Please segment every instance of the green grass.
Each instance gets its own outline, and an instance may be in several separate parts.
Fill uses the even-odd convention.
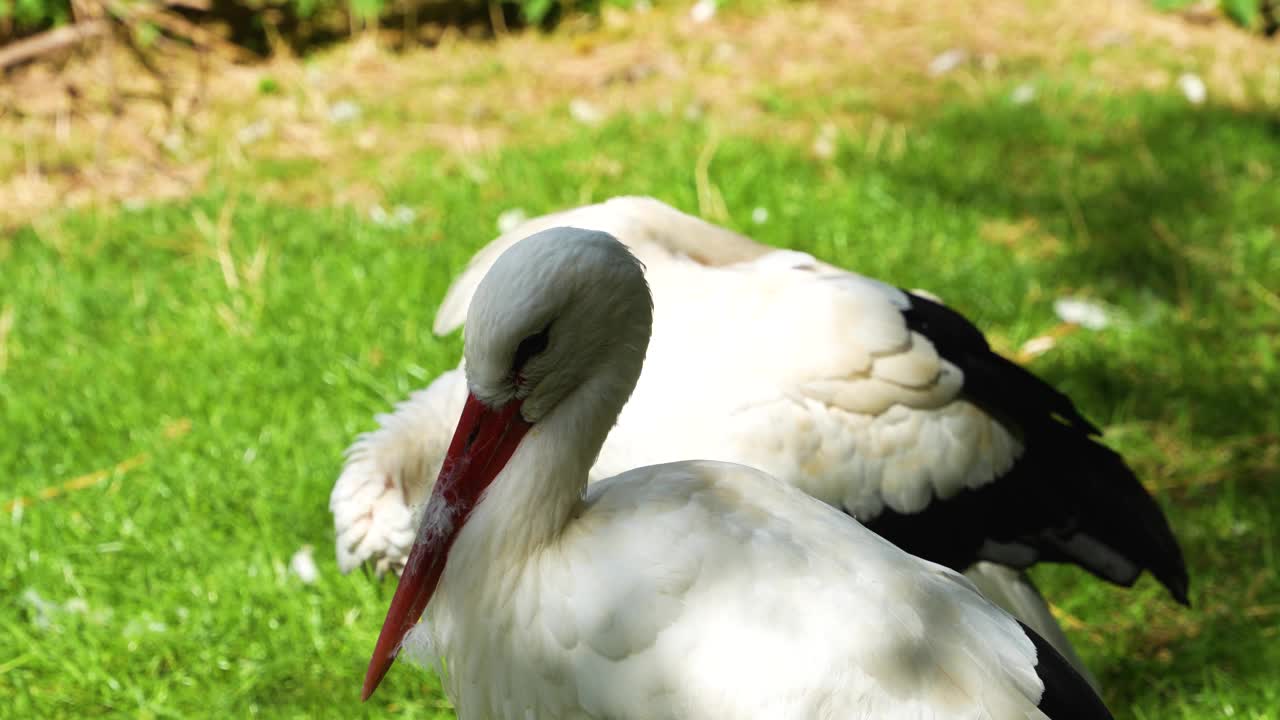
[[[358,704],[358,686],[393,586],[335,571],[327,496],[348,442],[393,402],[458,361],[459,341],[430,335],[431,318],[451,276],[495,233],[494,218],[512,206],[538,213],[622,193],[650,193],[696,212],[693,160],[709,140],[705,125],[638,113],[554,146],[520,142],[478,162],[484,173],[468,172],[442,155],[423,153],[398,177],[377,178],[386,199],[418,208],[418,220],[403,229],[381,227],[351,210],[263,201],[243,181],[218,183],[190,201],[58,215],[0,241],[0,318],[12,313],[0,373],[2,502],[147,454],[135,468],[0,517],[0,696],[6,717],[449,717],[433,680],[422,670],[398,666],[369,705]],[[1271,115],[1189,106],[1175,95],[1102,96],[1043,80],[1037,103],[1014,107],[1001,86],[980,101],[954,100],[911,121],[902,152],[869,151],[861,139],[845,139],[833,161],[814,160],[805,149],[725,134],[710,170],[737,227],[769,243],[797,248],[892,282],[935,290],[1011,350],[1054,326],[1053,298],[1085,294],[1114,308],[1112,328],[1069,335],[1031,367],[1070,393],[1155,488],[1188,552],[1195,608],[1183,611],[1147,578],[1131,591],[1110,588],[1068,567],[1038,570],[1048,596],[1085,626],[1072,632],[1119,718],[1280,717],[1277,549],[1277,469],[1280,309],[1280,129]],[[286,569],[293,552],[314,544],[321,579],[305,586]],[[287,177],[294,169],[263,163],[244,177]],[[593,169],[604,155],[622,162],[622,173]],[[768,223],[751,225],[754,207],[770,209]]]

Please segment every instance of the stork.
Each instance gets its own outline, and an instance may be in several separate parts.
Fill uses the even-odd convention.
[[[937,301],[820,262],[805,254],[769,248],[647,198],[619,198],[532,220],[483,248],[450,289],[436,318],[435,331],[446,334],[461,325],[477,284],[499,255],[522,237],[559,224],[608,231],[628,245],[645,263],[656,306],[653,339],[639,384],[605,444],[590,478],[599,479],[632,467],[691,458],[736,462],[759,468],[848,513],[915,555],[962,570],[992,599],[1046,638],[1088,676],[1045,601],[1022,571],[1038,561],[1072,562],[1111,582],[1129,586],[1147,568],[1183,603],[1189,583],[1179,547],[1159,507],[1118,455],[1097,441],[1096,430],[1057,390],[991,350],[976,327]],[[339,564],[344,572],[368,561],[380,573],[402,567],[415,534],[415,511],[426,499],[467,394],[464,373],[459,369],[444,373],[355,442],[331,495]],[[678,416],[669,410],[675,400],[683,406]]]
[[[700,460],[641,467],[587,486],[589,473],[641,372],[651,331],[651,300],[642,266],[616,238],[598,231],[553,227],[514,245],[498,258],[477,288],[469,308],[464,349],[467,397],[368,667],[362,697],[373,693],[403,646],[416,660],[436,667],[461,719],[576,718],[723,720],[754,718],[1110,718],[1110,714],[1082,678],[1040,638],[986,600],[960,574],[907,553],[795,487],[747,466]],[[667,411],[673,420],[700,410],[672,402]]]

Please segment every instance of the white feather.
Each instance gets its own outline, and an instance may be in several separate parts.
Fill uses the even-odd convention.
[[[982,486],[1009,469],[1023,449],[1006,429],[980,409],[958,397],[963,373],[940,358],[929,339],[908,330],[899,310],[909,306],[906,295],[892,286],[832,267],[804,253],[772,249],[647,198],[622,198],[533,220],[501,236],[477,254],[451,288],[436,318],[437,333],[460,325],[477,284],[502,252],[531,232],[562,224],[614,233],[645,263],[655,305],[654,331],[642,377],[590,474],[594,480],[639,466],[697,457],[757,467],[866,522],[888,507],[907,514],[968,487]],[[339,563],[344,571],[369,560],[379,572],[402,567],[412,538],[413,516],[397,503],[419,503],[430,490],[465,393],[460,372],[442,374],[427,391],[415,394],[354,447],[331,500],[339,541]],[[1051,636],[1068,657],[1076,657],[1061,632]]]
[[[574,521],[560,540],[525,559],[525,570],[514,574],[504,565],[487,574],[480,529],[511,520],[476,513],[455,546],[439,593],[405,646],[410,658],[432,667],[447,659],[446,688],[461,718],[584,718],[700,720],[850,718],[1044,718],[1035,706],[1044,688],[1034,671],[1036,651],[1016,624],[952,571],[912,557],[823,504],[745,466],[694,462],[638,469],[593,485]]]
[[[402,569],[414,537],[417,520],[415,511],[427,498],[444,457],[452,430],[458,419],[467,393],[462,369],[442,373],[428,388],[418,391],[397,405],[393,413],[377,416],[378,429],[360,436],[346,453],[346,464],[331,493],[329,505],[335,521],[337,561],[341,572],[346,573],[369,561],[378,575]]]
[[[838,511],[764,472],[743,465],[697,460],[637,468],[586,486],[591,460],[640,375],[649,327],[644,276],[625,267],[626,251],[577,234],[556,246],[556,233],[535,236],[504,253],[477,290],[468,317],[467,386],[474,397],[496,409],[518,401],[530,430],[459,530],[422,622],[404,647],[423,664],[446,667],[444,685],[461,719],[572,718],[703,720],[845,718],[1043,718],[1035,646],[1013,619],[986,601],[966,579],[945,568],[910,556]],[[527,385],[512,387],[509,361],[517,342],[546,326],[549,314],[557,334],[544,353],[554,364],[524,365]],[[679,415],[687,407],[670,396],[667,404]],[[611,271],[609,280],[585,281]]]

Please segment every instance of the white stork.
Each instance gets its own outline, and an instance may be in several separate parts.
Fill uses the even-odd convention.
[[[593,718],[697,720],[851,718],[1110,718],[1110,714],[1082,678],[1040,638],[984,599],[960,574],[906,553],[824,503],[756,469],[701,460],[638,468],[588,486],[588,474],[641,373],[651,329],[651,302],[643,269],[625,247],[605,232],[555,227],[516,244],[498,258],[476,291],[466,320],[466,402],[371,659],[362,694],[367,700],[404,646],[415,659],[436,667],[461,719]],[[702,412],[673,401],[667,411],[673,423]]]
[[[757,467],[854,516],[913,554],[966,572],[986,594],[1052,642],[1084,673],[1084,668],[1038,592],[1021,570],[1040,560],[1075,563],[1112,582],[1127,585],[1148,568],[1184,603],[1188,581],[1180,550],[1161,512],[1117,455],[1091,437],[1096,432],[1065,396],[989,348],[980,332],[958,314],[931,300],[827,265],[801,253],[778,251],[644,197],[619,199],[535,219],[505,234],[480,252],[451,288],[435,320],[438,334],[461,326],[475,288],[498,256],[522,237],[558,224],[604,230],[624,241],[645,263],[656,306],[653,338],[643,375],[591,473],[593,481],[636,466],[700,457]],[[339,564],[344,572],[369,561],[378,573],[401,568],[415,535],[415,516],[431,489],[467,393],[462,369],[443,373],[355,443],[331,496]]]

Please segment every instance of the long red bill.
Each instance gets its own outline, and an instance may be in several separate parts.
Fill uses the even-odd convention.
[[[405,637],[422,616],[442,576],[451,546],[484,492],[505,465],[531,426],[520,414],[521,401],[515,400],[493,410],[469,394],[431,497],[423,513],[418,535],[396,589],[367,670],[362,692],[362,702],[372,695],[398,655]]]

